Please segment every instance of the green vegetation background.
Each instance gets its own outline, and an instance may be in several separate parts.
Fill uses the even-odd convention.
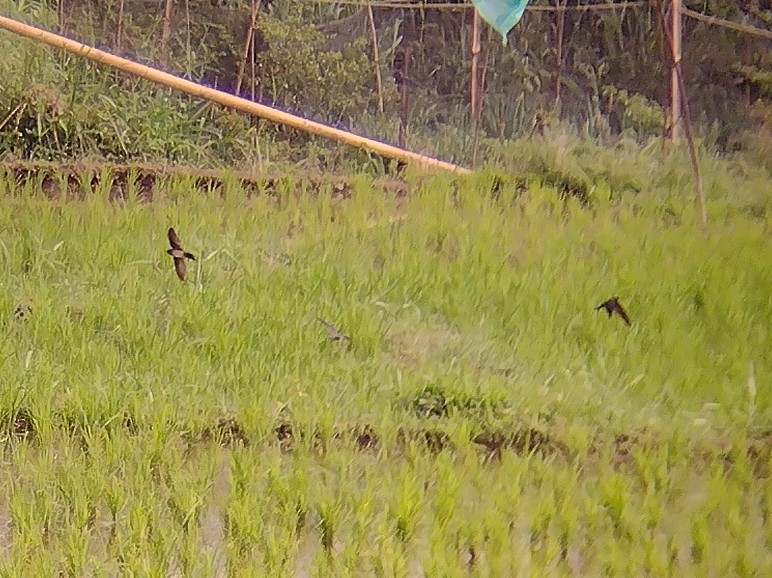
[[[378,112],[375,63],[367,12],[363,7],[328,2],[276,0],[259,2],[253,58],[242,61],[250,17],[248,1],[191,0],[175,5],[165,41],[162,3],[76,0],[57,2],[2,0],[3,13],[231,92],[241,71],[241,94],[315,119],[396,143],[401,96],[396,80],[409,47],[409,147],[469,165],[474,144],[469,120],[470,10],[421,10],[375,9],[373,22],[378,40],[384,112]],[[93,155],[115,159],[258,167],[289,161],[305,168],[379,170],[379,163],[318,140],[161,89],[4,33],[0,37],[3,58],[0,64],[0,148],[4,155],[25,159],[59,159]],[[552,126],[610,144],[622,138],[644,142],[661,137],[668,129],[669,75],[656,8],[652,5],[616,10],[566,12],[559,60],[557,13],[531,11],[511,34],[507,48],[486,27],[480,63],[484,87],[479,159],[492,160],[488,147],[526,135],[537,112]],[[732,155],[740,152],[769,168],[772,127],[770,108],[772,59],[768,40],[684,18],[684,68],[691,107],[700,141],[708,154]],[[685,5],[703,13],[762,28],[771,26],[772,10],[766,1],[713,0]]]
[[[148,204],[130,179],[125,200],[111,200],[111,172],[95,186],[84,169],[79,183],[25,181],[7,167],[0,177],[0,333],[0,442],[0,575],[284,576],[415,575],[769,575],[772,571],[771,415],[772,223],[768,124],[736,120],[726,124],[738,147],[722,145],[715,119],[699,118],[701,159],[710,219],[706,229],[697,224],[687,155],[636,127],[604,132],[578,112],[557,117],[542,137],[527,138],[529,118],[550,95],[535,91],[521,98],[519,121],[498,135],[488,122],[481,150],[487,167],[472,177],[403,174],[404,195],[381,193],[381,161],[260,124],[250,130],[243,117],[161,91],[0,33],[7,81],[0,86],[7,122],[0,134],[8,158],[64,160],[91,154],[100,159],[237,166],[244,161],[282,175],[253,195],[233,176],[219,190],[199,191],[194,176],[160,179]],[[460,161],[468,158],[464,111],[441,105],[447,120],[415,120],[412,144]],[[276,100],[330,120],[334,109],[367,121],[355,98],[372,93],[372,79],[357,75],[368,91],[342,90],[308,104]],[[158,16],[149,10],[127,17],[126,48],[154,55]],[[174,275],[164,235],[171,224],[197,258],[184,285]],[[74,2],[67,26],[93,32],[103,46],[112,21]],[[7,11],[53,28],[56,14],[43,3],[2,3]],[[593,309],[599,302],[617,293],[633,319],[632,327]],[[348,172],[348,199],[332,185],[308,178],[320,168]],[[316,315],[330,319],[353,337],[351,347],[328,342]],[[208,57],[175,28],[174,52]],[[393,112],[372,115],[372,131],[393,130]],[[366,51],[364,47],[332,65],[343,76]],[[205,77],[220,60],[203,58],[187,74]],[[418,89],[416,115],[442,91]],[[311,35],[314,29],[276,26],[272,31]],[[191,28],[190,36],[210,47],[209,37]],[[467,57],[458,43],[458,71]],[[190,1],[191,15],[207,6]],[[269,18],[294,18],[276,9]],[[433,49],[425,57],[450,57]],[[747,114],[766,106],[761,98]]]

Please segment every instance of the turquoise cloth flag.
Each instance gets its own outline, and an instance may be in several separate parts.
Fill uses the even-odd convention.
[[[503,44],[507,45],[507,34],[521,19],[529,0],[472,0],[475,7],[484,20],[502,35],[503,39]]]

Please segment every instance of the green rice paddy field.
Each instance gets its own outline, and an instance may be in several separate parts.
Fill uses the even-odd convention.
[[[410,177],[402,194],[386,194],[365,177],[354,177],[350,190],[305,190],[303,181],[284,176],[270,194],[248,195],[235,180],[218,192],[198,193],[184,176],[158,182],[151,203],[130,191],[126,200],[110,200],[108,181],[76,199],[46,197],[37,182],[0,178],[0,434],[0,576],[717,576],[772,576],[772,485],[769,481],[772,432],[772,223],[769,212],[748,213],[711,199],[709,226],[700,228],[689,192],[666,203],[645,193],[610,201],[597,194],[589,208],[535,182],[521,187],[482,174],[474,177]],[[165,234],[170,225],[193,254],[184,284],[175,275]],[[632,326],[593,308],[617,294],[632,319]],[[336,324],[352,341],[331,342],[317,315]]]

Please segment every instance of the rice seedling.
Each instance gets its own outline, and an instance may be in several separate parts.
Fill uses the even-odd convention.
[[[248,194],[234,179],[217,192],[195,192],[189,178],[169,178],[156,184],[152,201],[110,197],[109,179],[77,182],[85,194],[49,199],[34,185],[0,180],[5,209],[0,216],[0,321],[3,382],[0,386],[0,432],[3,442],[0,573],[11,575],[131,573],[145,575],[356,575],[697,574],[764,575],[772,571],[769,549],[770,511],[770,339],[772,266],[767,221],[712,200],[708,230],[696,228],[688,203],[641,194],[611,200],[594,195],[589,206],[537,181],[524,186],[483,173],[471,178],[408,176],[407,195],[376,194],[368,177],[356,177],[343,195],[313,188],[296,174],[282,177],[270,193]],[[166,254],[171,226],[194,256],[181,283]],[[632,325],[595,310],[609,295],[619,296]],[[14,313],[21,302],[33,304],[22,323]],[[319,316],[346,337],[332,341]]]

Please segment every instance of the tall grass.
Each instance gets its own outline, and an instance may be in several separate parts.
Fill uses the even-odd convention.
[[[407,198],[374,194],[369,177],[356,178],[350,200],[312,191],[297,194],[293,176],[285,176],[275,195],[251,196],[231,183],[220,195],[192,192],[189,179],[171,179],[156,190],[154,203],[108,201],[109,183],[87,193],[82,201],[48,200],[30,185],[0,182],[5,207],[0,218],[0,305],[4,458],[1,517],[6,523],[0,567],[6,576],[127,572],[145,575],[456,575],[468,568],[481,575],[564,573],[633,575],[718,572],[735,576],[769,572],[769,454],[772,302],[769,221],[712,200],[709,230],[700,231],[688,202],[671,200],[669,213],[652,196],[593,197],[590,209],[539,184],[504,183],[492,194],[493,176],[484,172],[474,178],[411,178]],[[183,284],[174,276],[164,233],[173,225],[196,258]],[[633,319],[632,328],[593,310],[598,302],[618,294]],[[332,320],[353,337],[351,348],[328,341],[316,315]],[[13,317],[17,303],[32,304],[26,322]],[[496,447],[495,436],[516,436],[509,446]],[[365,426],[372,428],[373,444],[361,441]]]
[[[245,575],[249,576],[640,574],[770,575],[770,323],[772,319],[769,155],[715,157],[703,142],[701,159],[712,222],[705,231],[696,226],[686,154],[620,138],[607,148],[588,142],[566,126],[554,125],[544,139],[480,140],[489,168],[472,178],[408,176],[407,197],[382,196],[368,176],[355,176],[350,200],[306,188],[290,171],[271,195],[250,196],[233,182],[217,193],[196,192],[193,179],[173,178],[158,185],[154,202],[111,202],[109,178],[93,191],[86,177],[83,201],[47,200],[37,184],[0,176],[0,333],[0,430],[4,463],[0,483],[0,575]],[[383,161],[313,141],[292,148],[266,127],[248,133],[243,118],[117,81],[113,74],[59,56],[0,34],[6,61],[24,64],[0,89],[8,105],[7,151],[30,158],[89,154],[214,165],[253,162],[260,170],[298,162],[301,169],[385,172]],[[410,147],[462,162],[472,149],[463,113],[430,130],[431,110],[411,127]],[[196,258],[183,284],[174,275],[164,234],[173,225]],[[617,294],[634,320],[631,328],[593,308]],[[350,124],[368,133],[397,138],[384,118],[360,118]],[[524,108],[494,110],[515,134],[527,130]],[[317,316],[330,320],[353,337],[351,345],[329,342]],[[52,12],[23,9],[41,24]]]

